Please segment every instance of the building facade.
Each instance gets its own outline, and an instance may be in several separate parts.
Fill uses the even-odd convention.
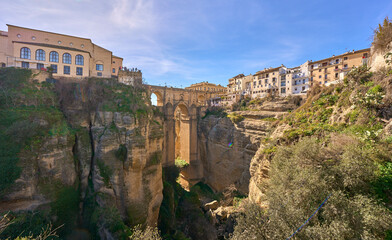
[[[309,73],[308,69],[309,61],[308,61],[303,64],[299,66],[292,68],[283,68],[281,72],[280,95],[283,96],[303,94],[306,94],[310,87],[309,77]]]
[[[0,65],[4,67],[18,67],[38,69],[52,69],[53,76],[70,77],[107,77],[118,76],[119,70],[122,66],[123,59],[113,55],[111,51],[105,49],[93,43],[90,39],[49,32],[10,25],[8,25],[8,32],[0,31]]]
[[[251,85],[251,98],[260,98],[265,97],[269,94],[277,94],[279,93],[280,79],[280,75],[284,67],[283,64],[281,67],[271,68],[267,68],[263,70],[259,71],[255,74],[253,76],[253,82]]]
[[[225,94],[226,92],[226,88],[218,84],[218,85],[212,83],[204,82],[199,82],[201,83],[192,84],[191,86],[184,88],[186,89],[200,91],[216,93],[220,93]]]
[[[343,80],[349,71],[356,67],[366,64],[368,64],[370,52],[370,48],[355,51],[353,50],[337,56],[333,56],[329,58],[324,59],[309,63],[309,67],[310,79],[311,85],[315,84],[326,85],[337,83]]]

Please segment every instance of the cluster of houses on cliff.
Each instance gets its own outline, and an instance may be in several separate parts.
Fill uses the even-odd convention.
[[[226,104],[238,101],[242,97],[247,96],[253,99],[265,97],[271,94],[277,95],[283,97],[291,95],[301,95],[306,94],[309,89],[315,85],[328,85],[341,82],[350,70],[361,65],[368,64],[370,52],[370,48],[357,51],[353,50],[337,56],[333,55],[332,57],[316,61],[308,61],[297,67],[289,68],[283,65],[273,68],[266,68],[253,74],[247,75],[240,74],[230,79],[227,88],[226,96],[221,96],[225,100]]]
[[[282,65],[278,67],[270,68],[266,68],[250,75],[239,74],[234,77],[229,79],[227,87],[206,82],[196,83],[185,89],[189,89],[208,92],[218,92],[220,96],[210,100],[212,105],[230,105],[247,96],[252,99],[265,97],[271,95],[285,97],[291,95],[306,95],[307,91],[314,85],[328,85],[341,82],[345,77],[349,71],[356,67],[369,63],[370,48],[366,49],[349,51],[340,55],[334,55],[328,58],[316,61],[307,61],[299,66],[291,68]]]

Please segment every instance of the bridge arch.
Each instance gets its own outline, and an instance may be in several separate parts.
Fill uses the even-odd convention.
[[[164,106],[163,96],[161,92],[159,91],[155,91],[153,90],[150,95],[151,103],[152,105],[159,106]],[[154,102],[155,100],[153,95],[155,95],[156,99],[156,104],[154,104]]]
[[[184,160],[189,163],[190,163],[190,117],[189,110],[188,106],[184,103],[180,102],[176,107],[174,112],[175,128],[175,159],[179,159]]]

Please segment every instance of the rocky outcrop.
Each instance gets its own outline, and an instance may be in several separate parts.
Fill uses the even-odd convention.
[[[261,140],[267,136],[271,128],[272,122],[261,119],[254,119],[246,118],[238,124],[232,123],[230,119],[225,117],[222,118],[211,115],[199,121],[199,156],[203,165],[203,174],[205,182],[217,191],[221,191],[234,183],[237,189],[244,194],[248,193],[248,187],[250,176],[249,170],[250,162],[259,147]]]
[[[137,121],[131,116],[127,114],[108,112],[97,112],[94,118],[91,130],[94,148],[93,171],[91,175],[95,193],[102,193],[97,199],[98,204],[102,207],[106,207],[114,205],[118,208],[123,217],[127,218],[133,223],[146,223],[152,226],[156,224],[162,199],[162,168],[160,160],[162,149],[162,139],[159,134],[158,138],[154,134],[154,130],[161,128],[159,124],[148,119],[141,119]]]
[[[24,113],[28,121],[19,123],[32,126],[38,131],[30,134],[28,144],[22,148],[19,154],[18,168],[20,168],[20,174],[0,196],[0,210],[13,212],[40,211],[44,209],[56,223],[62,224],[62,220],[56,213],[65,209],[52,209],[56,206],[68,205],[63,195],[69,193],[78,198],[73,202],[76,209],[65,226],[69,235],[68,227],[77,226],[91,230],[91,234],[102,239],[117,239],[125,228],[119,228],[118,224],[134,225],[138,224],[156,226],[163,196],[162,171],[161,161],[163,144],[163,117],[155,111],[144,100],[143,90],[111,82],[103,81],[97,84],[60,82],[56,92],[60,103],[55,103],[53,96],[53,105],[44,110],[32,108]],[[54,86],[50,93],[54,95]],[[12,125],[13,129],[19,130]]]
[[[370,55],[371,55],[370,67],[373,72],[377,71],[388,66],[386,62],[385,55],[385,54],[389,52],[390,49],[392,49],[392,41],[385,50],[376,50],[374,46],[371,47],[371,51]]]

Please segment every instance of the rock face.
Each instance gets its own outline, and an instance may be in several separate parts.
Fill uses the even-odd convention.
[[[246,118],[241,122],[237,124],[232,123],[228,117],[221,118],[211,115],[199,121],[199,156],[203,165],[203,174],[205,182],[217,191],[221,191],[226,187],[234,184],[237,189],[244,194],[248,194],[248,187],[250,176],[249,170],[250,162],[259,147],[261,141],[269,132],[272,122],[259,119],[254,119]]]
[[[380,50],[376,51],[373,45],[371,48],[371,59],[370,66],[372,71],[377,71],[388,66],[386,63],[385,58],[384,59],[385,54],[389,52],[389,51],[387,50],[392,49],[392,41],[387,48],[386,50],[382,51]]]
[[[129,218],[132,223],[146,223],[152,226],[156,224],[162,199],[162,167],[160,161],[162,150],[162,139],[160,134],[156,135],[157,130],[160,131],[160,125],[147,119],[136,121],[131,116],[118,113],[108,112],[97,112],[93,121],[94,123],[91,128],[94,150],[92,180],[95,192],[107,197],[100,197],[96,200],[103,208],[114,203],[124,217]]]
[[[42,143],[36,145],[30,149],[23,150],[20,154],[19,164],[22,169],[19,179],[16,180],[14,186],[1,198],[0,207],[0,211],[10,211],[33,210],[40,206],[47,204],[51,201],[49,197],[42,193],[42,189],[48,184],[52,182],[59,182],[65,185],[73,185],[77,178],[77,174],[74,163],[72,149],[75,138],[71,135],[46,138]]]
[[[122,111],[110,110],[103,110],[105,105],[121,106],[119,100],[111,95],[107,100],[105,96],[95,99],[93,107],[85,97],[89,95],[93,99],[98,90],[92,87],[83,89],[80,84],[65,84],[59,94],[61,105],[56,108],[66,131],[59,133],[52,133],[34,142],[20,152],[18,165],[21,169],[20,176],[5,193],[0,196],[0,211],[18,211],[48,209],[52,209],[52,203],[58,200],[56,193],[67,187],[73,190],[79,198],[77,205],[79,209],[73,223],[89,229],[92,223],[101,239],[108,239],[119,238],[113,232],[110,223],[116,217],[130,225],[141,224],[153,226],[157,224],[159,209],[163,198],[162,169],[161,161],[163,144],[163,116],[155,115],[150,106],[127,99],[137,111],[128,108]],[[46,118],[35,117],[34,122],[44,126],[48,129],[55,129],[55,123],[49,123]],[[121,85],[116,85],[121,90],[113,91],[122,98]],[[69,99],[61,98],[61,94],[66,95]],[[132,87],[128,86],[126,90],[131,91]],[[69,89],[72,94],[65,94]]]

